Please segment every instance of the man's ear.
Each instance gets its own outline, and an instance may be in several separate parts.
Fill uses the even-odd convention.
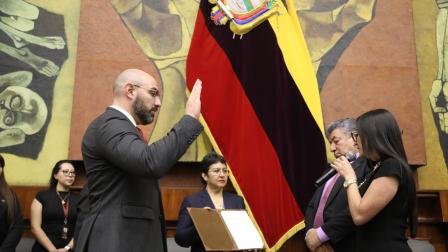
[[[135,87],[131,84],[129,83],[127,84],[123,87],[124,89],[125,96],[129,98],[129,99],[133,99],[136,94],[136,92]]]

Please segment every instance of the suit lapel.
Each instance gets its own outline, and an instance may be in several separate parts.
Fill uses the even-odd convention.
[[[200,195],[201,203],[203,207],[209,207],[213,209],[215,209],[214,205],[208,193],[205,189],[204,189],[200,191]]]
[[[339,176],[336,181],[331,191],[326,203],[326,205],[327,207],[339,192],[341,190],[343,182],[344,182],[343,177]]]
[[[231,200],[230,194],[224,193],[223,191],[223,196],[224,208],[227,209],[232,209],[236,208],[233,204],[233,202]]]

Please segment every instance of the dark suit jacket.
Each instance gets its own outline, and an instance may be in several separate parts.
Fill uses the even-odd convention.
[[[330,243],[335,251],[339,251],[346,252],[355,251],[355,226],[349,211],[346,191],[344,190],[343,185],[344,179],[340,176],[335,183],[326,203],[323,215],[324,223],[321,227],[330,239]],[[305,232],[314,227],[313,226],[314,220],[325,184],[316,190],[307,208],[305,218]],[[352,163],[352,167],[354,168],[359,182],[363,180],[366,174],[367,164],[366,159],[360,158]]]
[[[1,201],[0,204],[0,252],[14,252],[24,230],[23,218],[21,212],[19,203],[15,194],[14,193],[15,215],[15,219],[13,224],[9,223],[7,216],[7,207],[5,202]]]
[[[105,112],[92,122],[85,133],[82,144],[82,151],[87,177],[89,204],[89,212],[83,218],[82,224],[75,247],[75,251],[85,251],[96,252],[105,251],[112,252],[135,251],[167,251],[166,245],[165,228],[158,179],[167,173],[201,132],[203,128],[197,120],[190,116],[184,116],[171,130],[164,138],[150,145],[143,140],[134,126],[123,113],[109,107]]]
[[[201,252],[205,251],[199,236],[194,226],[191,218],[187,210],[187,207],[193,207],[198,208],[209,207],[213,209],[215,208],[209,195],[207,191],[204,189],[199,192],[191,195],[190,195],[183,200],[180,210],[178,218],[178,223],[176,229],[175,241],[179,246],[186,247],[191,247],[191,252]],[[244,200],[239,196],[234,194],[228,193],[223,193],[224,201],[224,207],[227,209],[245,209]]]

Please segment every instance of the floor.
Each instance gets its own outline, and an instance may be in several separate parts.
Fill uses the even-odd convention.
[[[33,238],[22,238],[18,245],[16,249],[16,252],[30,252],[33,245],[35,241]],[[168,251],[171,252],[188,252],[191,250],[188,248],[184,248],[180,247],[175,243],[173,238],[168,238]]]

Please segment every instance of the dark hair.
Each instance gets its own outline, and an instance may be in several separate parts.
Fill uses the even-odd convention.
[[[329,124],[327,127],[326,131],[326,135],[327,139],[328,139],[330,135],[333,131],[337,129],[341,129],[346,136],[351,137],[351,132],[355,131],[356,129],[356,123],[355,119],[351,118],[345,118],[343,119],[337,120],[330,123]]]
[[[55,188],[57,186],[58,182],[58,180],[53,176],[55,175],[60,171],[61,167],[62,164],[67,163],[72,164],[74,168],[74,166],[73,163],[69,160],[61,160],[57,162],[56,163],[53,168],[52,171],[49,183],[49,187],[51,188]]]
[[[6,181],[4,173],[5,162],[4,159],[0,153],[0,166],[3,170],[0,176],[0,195],[5,201],[7,208],[7,212],[8,220],[10,224],[14,222],[15,216],[15,198],[13,193]]]
[[[407,163],[407,159],[401,135],[402,135],[401,131],[393,115],[388,111],[384,109],[375,109],[363,114],[357,118],[357,126],[364,154],[368,157],[375,153],[379,155],[381,161],[388,158],[392,158],[399,161],[404,168],[409,182],[408,187],[408,216],[410,225],[411,237],[415,237],[417,229],[416,189],[412,171]]]
[[[201,168],[201,176],[202,174],[202,173],[207,174],[211,165],[212,165],[219,162],[225,165],[227,165],[226,161],[223,156],[220,155],[214,152],[210,152],[205,156],[199,164],[200,170]],[[204,186],[207,184],[205,180],[201,177],[201,181]]]

